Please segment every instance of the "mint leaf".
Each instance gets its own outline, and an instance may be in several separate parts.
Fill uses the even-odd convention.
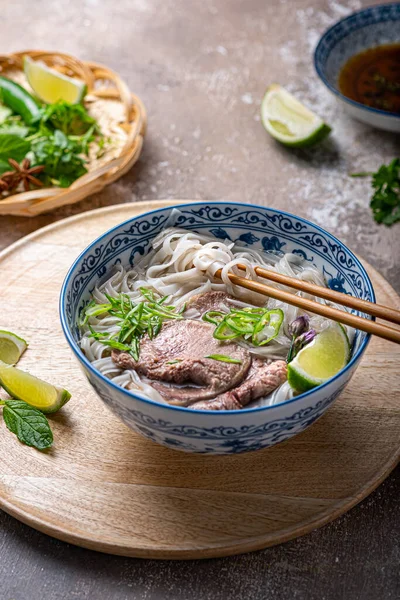
[[[20,163],[30,149],[30,143],[20,137],[21,136],[10,134],[0,134],[0,160],[6,161],[10,158],[12,158]]]
[[[3,409],[3,418],[7,427],[11,432],[16,434],[19,440],[29,446],[42,450],[50,447],[53,442],[53,435],[48,422],[43,413],[21,400],[7,400]]]

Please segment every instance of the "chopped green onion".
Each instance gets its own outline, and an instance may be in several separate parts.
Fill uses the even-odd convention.
[[[252,313],[254,312],[248,312],[244,310],[231,311],[231,314],[235,316],[240,316],[245,320],[255,322],[257,322],[260,318],[265,312],[265,309],[263,309],[262,312]]]
[[[133,357],[135,361],[138,361],[139,357],[140,347],[140,342],[138,337],[133,337],[130,349],[128,350],[132,357]]]
[[[220,311],[207,311],[202,318],[206,321],[216,325],[213,335],[214,338],[220,340],[231,340],[241,337],[248,341],[250,337],[252,343],[257,346],[262,346],[267,344],[278,335],[284,316],[282,309],[272,309],[247,307],[239,310],[232,310],[227,314]],[[270,328],[269,335],[265,336],[266,328]]]
[[[178,314],[180,314],[184,313],[186,309],[187,303],[185,302],[180,309],[179,308]]]
[[[240,336],[240,333],[231,330],[227,325],[224,319],[216,328],[213,333],[213,337],[216,339],[221,340],[229,340],[234,339]]]
[[[177,360],[179,359],[175,360],[172,360],[165,363],[168,365],[176,364],[181,362],[181,360]]]
[[[252,334],[254,329],[254,324],[250,321],[236,316],[227,316],[225,319],[226,324],[228,325],[230,329],[242,335],[247,334]]]
[[[116,349],[129,352],[131,349],[131,347],[127,345],[111,339],[101,339],[103,340],[98,340],[102,342],[101,343],[114,349]]]
[[[118,341],[122,343],[126,341],[130,336],[134,334],[134,333],[137,328],[137,324],[135,324],[129,329],[127,331],[122,329],[121,330],[118,340]]]
[[[223,320],[226,315],[227,314],[220,311],[214,310],[215,311],[211,310],[203,314],[202,319],[203,320],[210,323],[217,325]]]
[[[97,332],[89,325],[89,328],[91,332],[91,334],[89,334],[89,337],[96,339],[97,341],[101,341],[101,339],[109,337],[107,333]]]
[[[268,344],[272,339],[276,338],[279,333],[280,328],[283,321],[284,315],[283,311],[280,309],[273,309],[267,311],[261,318],[257,325],[255,327],[252,336],[252,343],[257,346],[262,346]],[[262,333],[267,327],[272,328],[272,334],[267,337],[267,339],[260,339]]]
[[[175,306],[163,304],[169,296],[164,296],[158,300],[156,294],[146,288],[141,288],[141,292],[146,300],[136,303],[126,293],[122,293],[115,297],[108,294],[104,294],[109,303],[97,304],[93,299],[88,305],[81,320],[81,326],[87,325],[90,318],[106,313],[120,320],[118,332],[111,334],[96,332],[89,324],[90,336],[107,346],[129,352],[135,360],[138,360],[140,348],[140,340],[146,332],[151,339],[160,333],[164,320],[183,319],[182,314],[186,307],[184,304],[178,312]]]
[[[97,304],[93,307],[89,308],[86,312],[87,317],[94,317],[98,315],[103,314],[110,311],[111,308],[112,310],[112,305],[110,304]]]
[[[81,327],[82,327],[87,324],[89,317],[89,316],[87,313],[88,310],[93,307],[97,305],[96,304],[94,301],[95,300],[91,300],[84,310],[84,315],[83,319],[80,320],[79,325]]]
[[[144,298],[150,302],[154,302],[153,303],[157,302],[157,300],[153,292],[147,288],[141,287],[140,290],[141,293]]]
[[[210,355],[204,357],[210,359],[211,359],[223,362],[235,364],[242,364],[242,361],[238,359],[233,358],[229,356],[218,354],[214,354]]]

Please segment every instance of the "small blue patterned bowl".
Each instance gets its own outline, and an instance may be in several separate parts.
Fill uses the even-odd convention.
[[[348,98],[341,93],[338,88],[338,79],[341,69],[349,58],[362,51],[378,45],[400,42],[400,3],[392,3],[383,5],[373,6],[355,13],[339,21],[325,32],[321,38],[314,53],[314,62],[317,73],[322,81],[343,105],[346,111],[355,118],[372,126],[393,132],[400,132],[400,115],[369,107]]]
[[[95,283],[118,263],[129,265],[149,250],[153,238],[165,228],[174,206],[152,211],[125,222],[105,233],[91,244],[77,259],[69,270],[61,291],[60,312],[63,330],[68,342],[81,365],[90,383],[107,406],[133,430],[156,442],[175,449],[208,454],[229,454],[265,448],[290,438],[303,431],[324,413],[345,387],[356,369],[369,341],[369,335],[358,331],[353,344],[351,361],[343,370],[325,384],[282,404],[270,407],[216,412],[199,411],[159,404],[117,386],[95,369],[80,351],[78,323],[80,314],[88,302]],[[201,202],[176,206],[180,212],[176,225],[187,229],[209,234],[221,239],[230,239],[252,247],[278,253],[293,252],[314,264],[324,273],[329,286],[333,289],[349,293],[359,298],[374,301],[374,291],[369,277],[356,257],[338,240],[318,226],[296,216],[277,210],[254,205],[223,202]]]

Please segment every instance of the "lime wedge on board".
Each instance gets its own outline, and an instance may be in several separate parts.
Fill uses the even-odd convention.
[[[26,349],[28,345],[26,341],[15,334],[11,332],[0,330],[0,360],[7,364],[12,365],[16,364],[19,360],[21,356]]]
[[[0,361],[0,386],[11,396],[16,399],[21,400],[45,413],[52,413],[57,411],[70,399],[71,395],[67,390],[48,383],[24,371]]]
[[[331,129],[322,119],[302,104],[291,94],[278,84],[273,84],[267,89],[261,105],[261,116],[264,127],[272,137],[286,146],[295,147],[307,147],[319,142],[328,135]]]
[[[299,392],[304,392],[313,388],[325,382],[336,374],[348,363],[350,356],[350,344],[345,330],[341,324],[334,323],[316,336],[314,340],[302,349],[288,366],[288,381],[292,388]]]
[[[76,104],[82,101],[87,91],[86,84],[82,81],[64,75],[40,62],[34,61],[25,55],[24,60],[24,72],[31,87],[37,96],[46,103],[50,104],[62,100],[72,104]]]

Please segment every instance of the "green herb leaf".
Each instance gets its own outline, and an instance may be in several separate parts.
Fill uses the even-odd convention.
[[[33,165],[45,165],[44,172],[40,174],[39,178],[47,185],[57,185],[60,187],[68,187],[78,178],[86,173],[85,161],[82,157],[82,146],[78,140],[70,140],[60,129],[52,132],[42,127],[39,133],[39,136],[34,138],[31,143],[32,151],[32,161]]]
[[[99,131],[96,120],[90,116],[84,106],[80,104],[70,104],[67,102],[60,100],[59,101],[46,107],[42,120],[42,123],[55,129],[60,131],[67,136],[82,136],[92,129],[91,134],[95,133],[99,134]]]
[[[30,150],[30,143],[17,135],[9,134],[0,134],[0,160],[6,161],[10,158],[12,158],[18,162],[21,162],[22,160]]]
[[[183,362],[180,360],[173,360],[166,362],[167,365],[171,365],[181,363],[179,362]]]
[[[374,218],[377,223],[382,223],[388,226],[400,220],[400,159],[396,158],[388,165],[381,165],[377,172],[372,174],[372,179],[371,183],[374,191],[370,204]]]
[[[29,446],[42,450],[49,448],[53,442],[53,435],[48,422],[43,413],[20,400],[7,400],[3,409],[3,415],[4,421],[7,427],[12,433],[16,434],[19,440]]]
[[[232,358],[232,357],[220,354],[211,354],[213,355],[208,355],[204,357],[210,359],[211,359],[227,363],[238,364],[242,364],[242,361],[238,359]]]

